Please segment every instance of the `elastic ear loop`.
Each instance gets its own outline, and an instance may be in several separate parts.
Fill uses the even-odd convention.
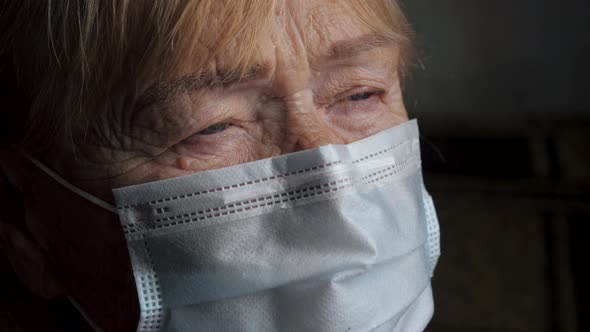
[[[109,203],[104,201],[97,197],[75,186],[58,174],[24,151],[20,151],[20,153],[37,167],[48,175],[61,185],[76,194],[94,204],[102,208],[115,214],[118,214],[116,207]]]
[[[72,304],[78,311],[90,326],[93,329],[97,332],[102,332],[105,331],[101,329],[82,307],[77,302],[73,297],[69,296],[67,296],[67,297]]]

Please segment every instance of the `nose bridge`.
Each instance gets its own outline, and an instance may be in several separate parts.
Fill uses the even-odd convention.
[[[307,88],[303,90],[285,98],[287,116],[285,125],[286,135],[286,139],[282,147],[283,153],[288,153],[302,150],[306,150],[329,144],[344,144],[347,142],[339,134],[324,121],[322,111],[318,109],[313,102],[313,93],[311,89]]]
[[[287,153],[315,148],[323,145],[345,143],[344,139],[324,121],[323,112],[315,107],[313,92],[310,87],[313,77],[309,54],[305,44],[306,34],[310,30],[293,20],[287,20],[283,36],[276,36],[274,41],[277,46],[275,50],[276,64],[273,83],[274,94],[281,97],[284,101],[286,112],[284,127],[284,140],[281,145],[282,153]]]

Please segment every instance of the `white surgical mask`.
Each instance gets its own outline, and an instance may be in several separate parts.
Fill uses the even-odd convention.
[[[118,213],[127,242],[135,279],[141,312],[137,332],[165,331],[174,332],[193,331],[423,331],[433,314],[433,304],[430,279],[440,253],[438,223],[431,198],[423,188],[417,121],[410,121],[365,139],[346,145],[332,145],[212,171],[113,190],[116,208],[76,188],[38,162],[32,161],[65,186],[102,207]]]

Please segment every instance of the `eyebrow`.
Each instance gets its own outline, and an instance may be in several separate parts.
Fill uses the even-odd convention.
[[[135,109],[141,109],[149,105],[165,101],[174,96],[183,92],[200,90],[205,88],[228,87],[240,83],[246,83],[261,77],[267,76],[272,69],[266,65],[256,64],[243,75],[239,72],[235,71],[219,71],[215,73],[208,71],[204,71],[167,82],[160,82],[148,88],[138,99],[136,103]],[[395,45],[392,41],[376,33],[371,33],[347,40],[337,41],[333,43],[324,57],[323,61],[336,60],[341,60],[354,57],[371,50],[382,47]]]
[[[240,83],[246,83],[266,75],[271,69],[267,66],[256,64],[244,74],[237,71],[219,71],[215,72],[209,71],[203,71],[174,80],[166,82],[160,82],[148,88],[138,99],[136,103],[135,109],[141,109],[149,105],[164,101],[180,93],[184,92],[200,90],[206,88],[226,87]]]
[[[334,42],[331,46],[327,55],[329,59],[337,60],[354,57],[371,50],[387,46],[393,46],[395,42],[377,33],[372,33],[351,39]]]

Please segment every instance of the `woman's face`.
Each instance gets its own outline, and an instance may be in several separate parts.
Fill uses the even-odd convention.
[[[285,11],[263,42],[261,55],[242,81],[227,71],[237,60],[231,47],[241,47],[239,39],[219,56],[172,81],[157,82],[142,95],[137,107],[110,114],[96,126],[98,134],[90,143],[81,143],[77,156],[65,154],[47,162],[69,181],[90,193],[112,202],[111,189],[229,166],[328,144],[345,144],[369,136],[406,120],[397,71],[396,46],[372,31],[339,1],[289,1]],[[26,163],[3,164],[7,177],[19,177],[18,173],[27,174],[22,186],[26,221],[36,245],[43,249],[55,273],[43,279],[57,279],[65,292],[75,298],[105,330],[131,330],[137,322],[137,300],[126,247],[117,217],[81,199]],[[37,273],[32,267],[41,265],[29,264],[19,271],[24,279]],[[18,254],[8,253],[14,263]]]
[[[123,110],[106,118],[98,139],[92,145],[84,146],[78,160],[55,166],[72,181],[91,192],[96,192],[109,201],[111,188],[163,179],[247,162],[327,144],[348,143],[374,134],[406,119],[397,73],[396,47],[364,25],[342,3],[334,1],[293,1],[262,42],[262,54],[242,79],[228,71],[237,61],[231,47],[243,47],[238,40],[219,56],[174,80],[154,83],[139,99],[138,107]]]

